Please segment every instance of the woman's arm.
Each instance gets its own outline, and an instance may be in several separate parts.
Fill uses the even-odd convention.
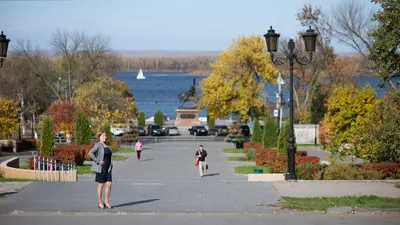
[[[97,153],[100,146],[99,143],[96,143],[93,148],[89,151],[89,155],[90,157],[94,162],[98,163],[101,161],[97,159],[96,154]]]

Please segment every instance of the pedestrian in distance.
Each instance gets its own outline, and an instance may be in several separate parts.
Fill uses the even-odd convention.
[[[205,172],[206,172],[207,168],[206,158],[207,156],[207,152],[203,149],[203,145],[200,145],[199,148],[200,149],[196,151],[195,157],[196,157],[198,161],[198,165],[199,169],[200,177],[203,177]]]
[[[107,135],[106,131],[101,131],[97,136],[97,142],[94,146],[89,152],[89,155],[93,161],[92,166],[90,170],[96,173],[95,180],[98,184],[97,188],[98,206],[101,209],[107,208],[111,209],[112,208],[109,203],[111,191],[112,181],[112,171],[113,167],[112,154],[112,149],[108,146],[106,141]],[[103,204],[102,197],[104,183],[105,185],[105,199]]]
[[[143,149],[143,144],[140,139],[138,139],[135,146],[135,150],[137,154],[137,160],[140,160],[141,158],[141,153]]]

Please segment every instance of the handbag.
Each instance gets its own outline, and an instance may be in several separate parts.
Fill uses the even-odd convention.
[[[195,166],[198,166],[199,164],[199,158],[197,158],[195,164]]]

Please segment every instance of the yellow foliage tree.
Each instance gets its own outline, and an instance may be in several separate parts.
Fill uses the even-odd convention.
[[[203,80],[200,85],[202,90],[202,96],[199,105],[202,108],[207,108],[210,118],[225,117],[230,114],[237,114],[242,122],[248,121],[248,113],[251,106],[260,109],[264,103],[260,95],[262,90],[267,82],[274,82],[277,75],[277,71],[270,62],[270,55],[266,52],[264,43],[261,37],[254,36],[246,37],[242,36],[233,42],[229,48],[221,53],[218,59],[215,63],[210,65],[211,69],[211,75]]]
[[[0,136],[11,133],[17,131],[18,127],[18,113],[20,109],[17,105],[18,104],[11,99],[9,99],[0,97]]]
[[[89,116],[94,132],[97,132],[102,125],[106,123],[113,125],[119,123],[127,123],[138,115],[138,111],[134,102],[133,95],[129,90],[129,86],[127,84],[108,76],[104,77],[99,77],[92,82],[87,83],[83,85],[77,90],[75,99],[74,99],[77,104],[82,110],[86,111]]]

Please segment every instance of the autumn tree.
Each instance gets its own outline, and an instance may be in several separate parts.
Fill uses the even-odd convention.
[[[1,136],[17,131],[19,122],[18,121],[18,113],[20,109],[19,108],[17,104],[11,99],[0,97],[0,136]]]
[[[54,131],[57,133],[64,131],[66,134],[70,134],[74,131],[76,115],[75,107],[73,102],[69,100],[65,100],[60,102],[56,101],[51,104],[47,110],[47,113],[50,117],[52,121]]]
[[[391,83],[392,89],[399,91],[400,83],[394,84],[391,79],[400,77],[400,17],[399,13],[400,7],[400,2],[397,0],[382,0],[380,1],[374,1],[381,6],[381,10],[375,13],[373,17],[374,22],[378,23],[377,28],[372,32],[371,36],[374,40],[371,47],[371,52],[370,59],[374,61],[376,66],[376,70],[382,81]]]
[[[266,83],[273,83],[278,73],[271,64],[269,53],[266,52],[266,48],[262,37],[251,36],[249,37],[240,37],[233,42],[229,48],[221,53],[218,59],[215,63],[210,65],[211,69],[211,75],[203,80],[200,85],[202,90],[202,96],[199,105],[202,108],[207,108],[210,118],[216,118],[225,117],[231,114],[237,114],[240,120],[244,122],[248,120],[248,112],[251,107],[261,108],[263,102],[260,94]]]
[[[133,94],[129,91],[129,87],[127,84],[115,79],[110,76],[105,75],[97,78],[92,82],[88,82],[82,85],[76,92],[76,98],[74,99],[78,108],[88,112],[88,117],[90,118],[93,131],[97,131],[102,123],[107,123],[112,125],[118,123],[128,123],[129,120],[137,117],[138,113],[136,106],[133,100]]]
[[[369,113],[370,113],[372,108],[375,103],[375,91],[368,85],[362,89],[358,89],[355,85],[348,85],[344,87],[336,87],[333,92],[327,103],[328,109],[325,123],[329,126],[325,129],[329,131],[327,134],[329,140],[326,144],[327,150],[338,149],[343,150],[341,154],[350,154],[358,156],[358,152],[355,152],[354,143],[354,137],[365,124]],[[343,147],[347,144],[351,145],[354,147],[349,146],[345,148]]]
[[[207,112],[207,124],[209,128],[209,129],[215,126],[215,118],[211,118],[208,114]]]
[[[41,155],[52,156],[54,155],[54,150],[53,152],[54,144],[54,132],[51,119],[49,116],[44,116],[42,122],[41,126],[40,141],[40,153]]]
[[[99,131],[100,132],[105,132],[107,137],[106,138],[106,143],[109,145],[111,145],[112,139],[111,127],[110,126],[108,123],[103,123],[100,128]]]

